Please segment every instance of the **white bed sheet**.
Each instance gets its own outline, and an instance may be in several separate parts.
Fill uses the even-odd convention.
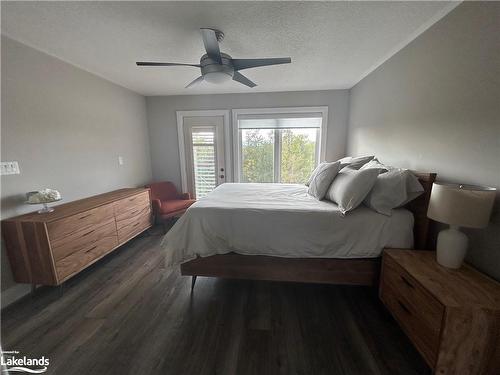
[[[214,191],[191,206],[164,237],[161,245],[165,252],[167,265],[174,265],[196,258],[232,252],[248,255],[264,255],[295,258],[367,258],[378,257],[384,247],[401,248],[411,248],[413,244],[413,214],[406,209],[396,209],[390,217],[378,213],[364,206],[359,207],[343,216],[335,203],[328,201],[319,201],[307,194],[307,186],[292,184],[265,184],[227,183],[217,187]]]

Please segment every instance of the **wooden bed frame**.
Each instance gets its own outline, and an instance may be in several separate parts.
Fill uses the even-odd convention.
[[[234,253],[201,257],[181,264],[181,275],[192,276],[192,288],[194,288],[197,276],[201,276],[240,279],[317,283],[357,285],[377,285],[380,269],[380,258],[356,259],[308,258],[284,258],[267,256],[242,255]],[[425,249],[428,243],[429,221],[426,214],[429,202],[432,185],[436,177],[436,173],[427,173],[413,172],[418,178],[424,189],[424,193],[405,207],[413,212],[415,220],[414,227],[414,249]]]

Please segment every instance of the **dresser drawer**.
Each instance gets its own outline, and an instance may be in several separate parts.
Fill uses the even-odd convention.
[[[129,221],[128,224],[118,229],[118,238],[120,243],[122,243],[151,226],[151,215],[149,211],[148,213],[138,216],[134,217],[133,220]]]
[[[432,296],[428,294],[426,290],[403,269],[390,258],[384,259],[381,284],[381,298],[393,315],[410,337],[431,367],[435,364],[437,354],[439,347],[439,339],[444,311],[444,307]]]
[[[89,227],[70,234],[57,240],[52,241],[51,245],[54,259],[56,262],[76,252],[88,250],[94,246],[96,242],[106,237],[116,237],[117,233],[116,224],[114,218],[110,218],[100,224]]]
[[[55,262],[56,269],[58,276],[60,282],[72,275],[80,271],[89,265],[95,260],[108,253],[118,245],[118,240],[116,235],[110,235],[99,239],[95,242],[88,249],[80,250],[60,260]]]
[[[73,215],[47,224],[48,233],[51,241],[59,239],[72,233],[82,230],[88,229],[96,225],[100,225],[102,222],[114,217],[114,211],[113,204],[107,204],[102,206]]]
[[[151,209],[150,204],[146,203],[142,205],[138,205],[134,208],[120,214],[116,215],[116,221],[117,229],[119,230],[134,223],[139,216],[143,216],[147,214],[151,215]]]
[[[130,211],[136,210],[137,208],[141,208],[145,206],[150,206],[150,200],[149,191],[144,191],[144,192],[122,199],[114,203],[115,215],[119,216],[120,215]]]

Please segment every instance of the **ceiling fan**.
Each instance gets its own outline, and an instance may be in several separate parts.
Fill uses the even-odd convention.
[[[231,79],[249,87],[254,87],[257,85],[238,71],[245,69],[273,65],[291,63],[291,57],[281,58],[241,59],[233,59],[229,55],[220,52],[219,43],[224,39],[224,34],[219,30],[207,28],[201,28],[203,42],[207,53],[202,56],[199,64],[168,63],[162,62],[137,62],[137,66],[148,66],[152,67],[165,66],[189,66],[201,68],[201,76],[197,78],[186,86],[187,89],[204,81],[215,83],[221,83]]]

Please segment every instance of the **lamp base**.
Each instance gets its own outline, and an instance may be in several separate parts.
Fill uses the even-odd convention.
[[[437,253],[436,251],[437,262],[442,266],[453,269],[457,269],[461,267],[467,251],[468,239],[466,235],[459,230],[459,227],[451,226],[449,229],[443,230],[439,233],[437,241]]]

